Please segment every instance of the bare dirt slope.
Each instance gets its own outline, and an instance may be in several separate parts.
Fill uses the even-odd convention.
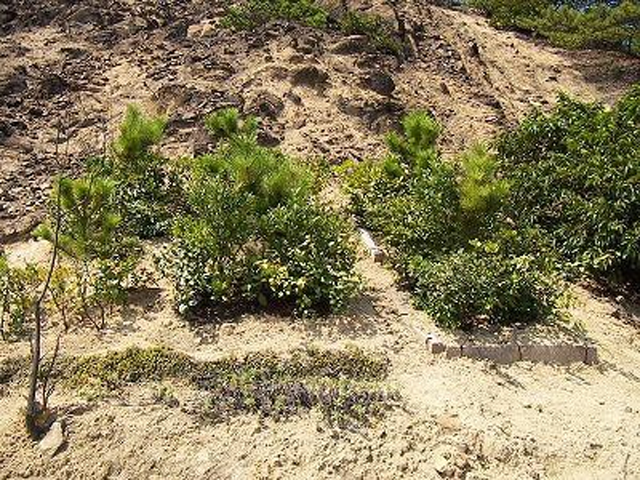
[[[167,2],[159,6],[152,2],[85,2],[73,5],[59,0],[43,0],[36,9],[31,2],[10,1],[0,12],[4,19],[0,28],[0,213],[0,237],[18,236],[38,221],[53,170],[57,123],[65,127],[59,141],[71,150],[75,167],[87,156],[104,150],[127,104],[134,103],[170,115],[167,152],[187,154],[206,148],[207,139],[201,127],[204,115],[229,104],[257,114],[264,120],[263,140],[292,153],[326,157],[334,161],[376,155],[381,147],[380,134],[392,127],[404,112],[417,108],[430,109],[447,128],[442,147],[452,153],[475,141],[486,138],[524,115],[534,106],[548,107],[562,90],[580,98],[613,101],[629,83],[640,78],[640,61],[602,52],[565,53],[514,34],[492,30],[481,17],[434,7],[423,1],[409,2],[401,10],[418,56],[404,63],[390,56],[367,52],[360,40],[278,22],[248,33],[233,34],[216,26],[224,10],[221,3],[193,1]],[[355,7],[394,18],[382,1],[353,1]]]
[[[71,169],[80,169],[82,157],[105,149],[127,104],[133,102],[170,116],[166,153],[189,154],[204,150],[209,142],[201,127],[203,116],[221,106],[236,105],[263,118],[262,140],[301,156],[323,155],[333,161],[372,156],[382,151],[381,133],[395,125],[403,112],[418,108],[430,109],[447,128],[441,146],[449,155],[492,135],[524,116],[532,106],[549,107],[561,90],[581,98],[611,102],[640,77],[640,62],[603,52],[563,52],[515,34],[491,29],[482,17],[436,7],[422,1],[406,2],[401,11],[416,46],[417,57],[406,62],[364,50],[360,40],[277,22],[253,32],[233,35],[216,27],[224,6],[214,1],[130,2],[43,0],[36,9],[31,2],[13,0],[0,5],[0,239],[15,258],[43,259],[47,251],[34,242],[16,242],[40,217],[53,172],[57,121],[66,126],[60,143],[72,153]],[[133,307],[110,321],[106,333],[78,330],[64,337],[64,352],[82,354],[138,346],[166,345],[204,359],[267,349],[281,351],[309,344],[331,347],[353,344],[388,355],[392,370],[389,382],[403,394],[403,406],[372,427],[353,431],[327,427],[314,414],[281,422],[263,421],[248,415],[217,425],[200,422],[185,409],[193,393],[179,383],[170,385],[180,403],[171,407],[155,400],[156,385],[135,386],[106,400],[94,401],[61,390],[53,399],[68,422],[68,446],[60,455],[43,461],[20,427],[24,390],[0,391],[0,478],[439,478],[446,476],[471,479],[518,478],[640,478],[640,336],[637,317],[626,305],[579,290],[573,314],[600,349],[601,366],[556,367],[523,363],[506,367],[468,360],[449,361],[428,356],[420,333],[434,328],[429,318],[412,308],[406,294],[397,290],[391,273],[363,257],[359,267],[369,288],[347,315],[318,321],[299,321],[265,315],[249,315],[221,325],[191,326],[172,311],[169,292],[162,286],[135,299]],[[382,2],[357,1],[354,6],[394,18]],[[27,343],[0,344],[0,357],[28,352]]]

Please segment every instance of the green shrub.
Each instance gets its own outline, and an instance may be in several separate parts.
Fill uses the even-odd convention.
[[[242,118],[237,108],[226,108],[208,116],[205,121],[205,126],[215,141],[225,141],[240,142],[244,140],[250,143],[255,142],[257,135],[258,123],[256,117]]]
[[[77,179],[60,178],[56,183],[51,204],[60,206],[60,229],[56,239],[56,222],[57,208],[50,214],[53,218],[42,224],[34,231],[34,235],[52,243],[56,242],[67,260],[73,265],[72,269],[61,267],[56,271],[53,279],[52,300],[59,307],[65,323],[67,307],[56,301],[68,301],[74,288],[80,300],[80,313],[82,317],[93,321],[92,310],[97,309],[100,314],[102,327],[104,326],[106,309],[125,303],[128,284],[140,257],[139,245],[134,238],[126,236],[121,228],[121,219],[114,209],[115,182],[102,178],[90,176]]]
[[[509,325],[558,318],[557,306],[560,295],[557,285],[558,279],[540,259],[540,252],[519,255],[502,251],[503,245],[493,241],[484,243],[476,242],[472,248],[451,253],[433,259],[413,258],[408,267],[418,305],[425,309],[439,325],[449,328],[468,328],[485,324]]]
[[[271,21],[280,20],[286,20],[321,29],[336,29],[348,35],[362,35],[366,37],[372,47],[381,52],[398,55],[402,52],[402,44],[392,24],[380,16],[368,14],[353,10],[349,10],[341,14],[331,12],[320,2],[313,0],[246,0],[245,2],[228,9],[223,21],[223,26],[237,30],[250,30]]]
[[[248,30],[272,21],[281,19],[298,22],[312,27],[321,28],[326,27],[329,13],[314,0],[248,0],[240,5],[229,8],[224,19],[224,26],[240,30]]]
[[[597,48],[623,50],[635,55],[640,54],[640,6],[637,1],[627,0],[614,2],[594,1],[588,2],[537,0],[533,1],[515,0],[471,0],[471,5],[484,11],[489,15],[493,24],[500,27],[514,27],[538,33],[556,45],[567,48]]]
[[[543,11],[552,4],[552,0],[470,0],[468,3],[472,6],[481,10],[489,15],[493,25],[500,27],[513,27],[530,30]]]
[[[380,51],[396,55],[400,54],[402,50],[402,44],[397,38],[395,30],[391,24],[380,16],[368,14],[356,11],[348,11],[338,19],[340,30],[347,35],[364,35],[375,48]]]
[[[355,250],[350,238],[351,232],[346,222],[318,201],[314,193],[314,178],[308,169],[277,151],[258,146],[252,133],[233,123],[241,120],[234,111],[222,111],[206,123],[221,140],[215,152],[194,160],[189,175],[188,190],[188,213],[176,219],[174,230],[174,241],[160,263],[174,283],[178,308],[182,313],[201,306],[226,304],[243,300],[264,306],[278,304],[293,305],[299,313],[340,310],[354,292],[356,284],[353,273]],[[247,119],[244,125],[254,125],[253,120]]]
[[[346,179],[347,188],[355,213],[371,228],[383,234],[388,245],[398,250],[402,257],[430,251],[436,253],[457,247],[461,239],[459,196],[456,180],[457,173],[454,165],[441,161],[435,143],[441,127],[428,115],[422,112],[415,112],[405,117],[402,122],[403,128],[402,134],[392,133],[386,139],[391,154],[381,161],[368,161],[357,165],[349,164],[341,168],[347,172]]]
[[[504,134],[497,143],[500,167],[512,187],[509,215],[521,225],[541,229],[553,243],[558,252],[570,263],[589,273],[615,280],[640,280],[640,274],[640,179],[640,145],[637,138],[640,127],[640,87],[636,86],[611,110],[596,104],[585,104],[562,97],[557,107],[549,114],[535,113],[514,130]]]
[[[116,194],[113,199],[116,209],[120,215],[124,226],[132,233],[143,238],[149,238],[164,235],[169,232],[172,219],[182,206],[182,189],[179,172],[176,166],[160,155],[154,149],[162,139],[166,125],[166,120],[160,117],[154,118],[145,117],[136,106],[129,106],[120,129],[120,135],[113,143],[109,156],[91,159],[88,163],[88,169],[93,175],[107,178],[114,183]]]
[[[420,305],[433,315],[438,324],[449,328],[466,327],[487,323],[502,324],[543,320],[554,316],[559,295],[558,282],[552,282],[554,259],[545,244],[536,236],[536,232],[512,231],[511,221],[503,212],[510,190],[509,182],[501,177],[497,158],[481,146],[476,146],[453,162],[444,161],[437,150],[436,141],[441,127],[427,114],[418,112],[409,115],[402,122],[402,132],[389,135],[387,141],[391,153],[386,159],[342,167],[347,176],[347,187],[354,210],[369,227],[382,234],[386,243],[392,250],[392,259]]]
[[[499,176],[497,159],[480,143],[461,155],[460,159],[461,173],[459,181],[460,203],[463,227],[466,238],[479,238],[490,237],[502,219],[498,214],[505,203],[509,190],[509,182]]]
[[[0,335],[4,341],[14,341],[25,337],[29,332],[29,322],[33,315],[35,306],[39,293],[38,288],[42,283],[43,277],[42,270],[35,265],[29,264],[23,267],[16,267],[10,266],[5,255],[0,252]]]

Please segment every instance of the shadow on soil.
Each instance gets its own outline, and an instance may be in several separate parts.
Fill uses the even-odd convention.
[[[218,341],[221,327],[226,324],[239,324],[249,316],[259,319],[262,323],[275,325],[282,324],[296,324],[302,327],[306,333],[314,337],[319,336],[335,335],[348,340],[353,340],[364,337],[373,336],[379,333],[379,324],[382,318],[375,306],[377,298],[369,294],[363,294],[352,301],[345,313],[338,315],[321,315],[309,317],[296,317],[292,309],[284,305],[274,305],[267,309],[251,304],[242,304],[238,303],[221,307],[201,309],[186,319],[194,332],[203,344],[211,344]]]

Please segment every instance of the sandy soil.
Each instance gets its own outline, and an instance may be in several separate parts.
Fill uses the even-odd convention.
[[[245,415],[218,425],[203,423],[182,408],[163,404],[153,397],[158,385],[135,386],[106,400],[91,401],[67,391],[57,392],[53,399],[68,424],[68,448],[52,459],[44,459],[22,433],[20,419],[23,390],[12,391],[0,400],[0,408],[4,413],[0,425],[0,478],[387,478],[441,478],[435,469],[444,464],[446,475],[455,478],[637,478],[640,473],[640,333],[636,326],[640,318],[618,303],[576,287],[572,319],[580,321],[600,351],[601,363],[597,368],[579,364],[564,368],[523,362],[505,367],[472,360],[448,360],[429,356],[423,342],[423,333],[435,329],[430,319],[412,307],[407,294],[396,289],[393,274],[364,257],[358,266],[369,287],[344,316],[306,322],[265,315],[249,315],[222,324],[193,327],[178,317],[171,308],[170,295],[164,288],[136,297],[130,310],[112,320],[104,333],[81,328],[65,335],[63,347],[66,354],[83,354],[123,349],[129,346],[166,345],[204,360],[268,349],[283,352],[299,346],[312,345],[331,348],[354,345],[389,356],[391,367],[389,384],[402,394],[402,406],[370,428],[347,430],[329,428],[314,414],[276,423]],[[11,244],[11,259],[35,259],[47,251],[41,243]],[[188,403],[189,392],[184,385],[168,383],[178,399]],[[2,345],[4,355],[26,353],[27,344]]]
[[[348,478],[574,479],[640,478],[640,317],[624,299],[601,298],[578,286],[572,316],[599,347],[601,365],[561,367],[525,363],[503,366],[466,359],[451,361],[428,355],[422,335],[435,327],[430,319],[412,307],[408,295],[395,287],[393,273],[363,257],[358,266],[368,286],[347,315],[308,322],[266,315],[248,315],[220,324],[193,326],[178,317],[171,308],[170,294],[162,284],[135,297],[130,308],[110,321],[106,332],[78,329],[64,336],[63,350],[69,354],[84,354],[137,346],[166,345],[204,360],[266,349],[280,351],[311,344],[330,348],[352,344],[388,355],[391,367],[389,383],[400,391],[404,405],[370,428],[351,430],[329,428],[314,414],[276,423],[245,415],[218,425],[203,423],[183,408],[191,393],[184,384],[170,384],[181,404],[171,407],[155,400],[156,385],[135,386],[108,399],[93,402],[67,391],[58,391],[53,399],[67,423],[68,448],[52,459],[44,458],[22,432],[20,411],[25,392],[21,387],[0,394],[0,478]],[[51,0],[36,12],[25,2],[15,0],[0,15],[15,11],[16,20],[0,23],[0,239],[14,261],[46,259],[46,247],[35,242],[18,241],[40,217],[52,174],[59,168],[79,169],[84,155],[99,152],[109,140],[128,102],[169,114],[170,126],[164,149],[168,154],[190,154],[206,148],[207,140],[201,126],[203,116],[220,106],[237,105],[264,118],[263,140],[299,156],[325,156],[333,161],[377,155],[382,147],[380,134],[397,123],[403,112],[421,107],[431,110],[447,128],[441,146],[448,155],[501,130],[524,116],[534,106],[547,109],[561,90],[582,98],[613,102],[630,82],[640,79],[640,61],[602,52],[565,52],[539,44],[517,34],[492,30],[482,18],[416,1],[402,7],[419,56],[405,63],[374,53],[335,53],[346,40],[338,35],[278,23],[234,38],[214,27],[222,10],[217,2],[170,2],[163,11],[155,2],[86,2],[79,6]],[[61,167],[53,155],[57,121],[64,123],[62,144],[72,158]],[[0,358],[28,352],[27,343],[0,344]],[[384,13],[378,2],[359,1],[358,7]],[[295,75],[305,68],[311,85],[295,84]],[[378,88],[391,80],[393,92]]]

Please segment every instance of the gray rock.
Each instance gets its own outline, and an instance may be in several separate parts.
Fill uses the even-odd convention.
[[[284,103],[279,97],[268,91],[262,91],[257,93],[256,98],[249,104],[249,112],[259,116],[262,118],[276,119],[281,114],[284,109]]]
[[[382,71],[378,71],[372,73],[364,79],[364,84],[370,89],[381,95],[386,96],[391,96],[395,90],[396,86],[394,81],[391,76],[387,73]]]
[[[294,73],[292,78],[294,85],[300,85],[315,88],[321,88],[327,85],[329,75],[315,66],[306,66],[301,68]]]
[[[57,421],[54,422],[49,431],[39,443],[38,446],[39,450],[46,456],[50,458],[58,454],[66,442],[63,426],[61,422]]]
[[[361,53],[367,50],[368,46],[368,41],[366,37],[361,35],[353,35],[355,36],[350,36],[340,41],[335,44],[330,48],[330,52],[336,54],[343,55],[347,55]]]

